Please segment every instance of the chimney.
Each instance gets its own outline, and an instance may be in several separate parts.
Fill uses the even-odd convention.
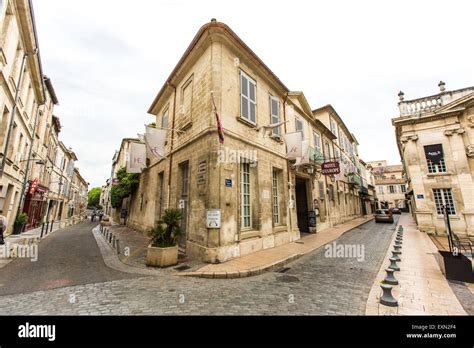
[[[445,82],[441,81],[440,81],[438,85],[438,86],[440,90],[440,92],[444,92],[445,90]]]

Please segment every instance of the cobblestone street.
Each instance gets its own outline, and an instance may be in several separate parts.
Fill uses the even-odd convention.
[[[181,314],[185,315],[202,314],[219,315],[286,314],[290,315],[303,314],[346,314],[363,315],[369,291],[385,254],[396,224],[377,224],[372,221],[348,232],[334,242],[338,245],[358,245],[364,247],[364,260],[360,263],[356,257],[325,257],[326,251],[324,247],[289,264],[282,271],[269,273],[253,277],[236,279],[208,279],[173,276],[164,271],[163,275],[131,278],[124,274],[122,279],[92,283],[4,296],[0,296],[0,315],[42,315],[77,314],[81,315],[160,314]],[[13,263],[0,271],[0,282],[4,283],[4,273]],[[83,272],[90,272],[92,264],[84,264]],[[82,224],[82,229],[90,228],[90,224]],[[113,275],[120,278],[120,271]]]

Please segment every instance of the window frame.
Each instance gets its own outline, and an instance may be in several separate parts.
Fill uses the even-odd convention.
[[[270,94],[269,97],[270,120],[270,124],[278,123],[281,122],[281,115],[280,100],[274,96]],[[272,133],[271,131],[272,136],[279,137],[281,136],[281,126],[276,127],[272,128]],[[273,101],[275,101],[277,105],[278,116],[273,113]],[[274,122],[274,118],[276,118],[276,122]]]
[[[252,229],[252,216],[251,193],[251,177],[250,163],[246,163],[243,161],[240,166],[240,200],[241,198],[240,207],[240,217],[241,229],[243,230]],[[248,202],[244,199],[248,197]],[[248,210],[248,216],[247,212]]]
[[[247,74],[241,69],[239,75],[239,79],[240,91],[239,89],[240,96],[239,98],[240,118],[247,122],[252,123],[250,124],[257,125],[257,86],[256,81]],[[242,110],[243,112],[242,103],[242,98],[245,98],[247,102],[247,117],[244,116]],[[247,81],[247,92],[248,96],[244,95],[242,87],[243,87],[242,80],[243,76]],[[256,120],[252,121],[251,116],[251,106],[250,108],[251,102],[255,107],[255,119]],[[251,100],[250,95],[250,85],[253,84],[254,90],[254,100]]]
[[[273,226],[276,226],[281,224],[280,204],[279,199],[280,199],[279,190],[279,179],[278,181],[279,172],[280,171],[273,167],[272,172],[272,218]]]
[[[449,207],[449,210],[448,215],[456,215],[456,210],[454,196],[452,190],[452,188],[433,188],[432,193],[433,191],[433,200],[435,204],[436,213],[439,215],[444,215],[443,211],[442,210],[442,206],[445,205]],[[448,197],[451,201],[449,204],[446,204],[447,199],[447,195],[449,193],[450,197]],[[441,202],[439,202],[440,197],[441,198]],[[441,203],[441,207],[440,208],[439,203]]]
[[[304,126],[302,118],[298,115],[295,115],[295,130],[296,132],[300,131],[302,134],[302,139],[304,139]],[[299,130],[297,126],[298,124],[299,122],[301,125],[301,129]]]

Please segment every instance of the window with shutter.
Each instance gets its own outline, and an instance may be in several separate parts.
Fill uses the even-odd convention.
[[[240,81],[241,89],[240,93],[241,105],[241,117],[246,120],[256,125],[256,83],[249,77],[241,71],[240,74]]]
[[[270,104],[271,124],[276,124],[280,122],[280,105],[278,99],[272,96],[270,96]],[[278,127],[272,128],[272,135],[275,136],[280,136],[281,134],[280,126]]]
[[[180,112],[181,119],[179,123],[181,129],[187,126],[191,123],[192,107],[193,81],[191,77],[186,83],[183,87],[182,92],[182,104]]]

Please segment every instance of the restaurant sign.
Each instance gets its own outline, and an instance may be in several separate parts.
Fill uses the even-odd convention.
[[[326,162],[322,163],[321,168],[321,173],[324,175],[335,175],[340,173],[340,169],[339,162],[335,161],[330,161],[332,162]]]

